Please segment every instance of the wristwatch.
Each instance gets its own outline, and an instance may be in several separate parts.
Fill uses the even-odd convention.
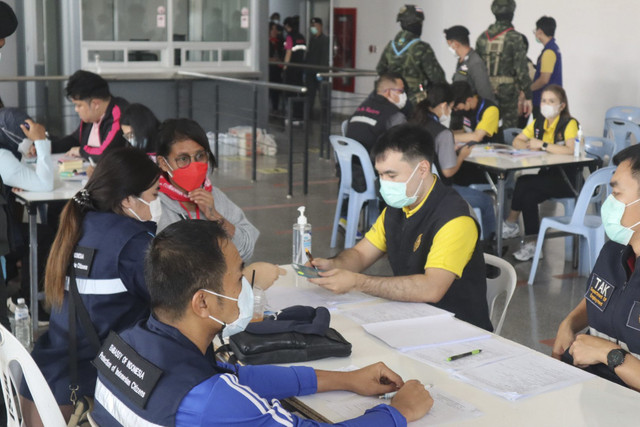
[[[625,350],[621,349],[613,349],[608,353],[607,358],[607,364],[609,368],[612,372],[615,372],[615,368],[621,365],[624,361],[626,356],[629,352]]]
[[[541,146],[542,151],[547,151],[547,148],[549,144],[545,142],[543,142],[542,147]]]

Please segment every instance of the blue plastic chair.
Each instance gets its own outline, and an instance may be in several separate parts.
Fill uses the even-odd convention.
[[[602,161],[602,167],[606,167],[611,161],[615,147],[615,143],[611,140],[605,137],[584,137],[585,152],[586,156],[592,158]],[[575,198],[570,197],[568,198],[554,198],[553,200],[563,206],[565,216],[570,216],[573,212],[575,204]],[[573,257],[573,237],[569,236],[565,238],[565,256],[567,259]],[[590,204],[595,204],[596,209],[596,213],[599,213],[600,203],[603,199],[601,192],[598,192],[591,197]]]
[[[337,235],[344,197],[348,197],[348,204],[347,223],[345,233],[345,249],[355,246],[356,235],[361,211],[364,204],[368,201],[367,212],[367,221],[369,226],[377,216],[377,197],[375,187],[375,172],[369,154],[365,147],[357,141],[343,136],[331,135],[329,138],[336,157],[340,165],[341,179],[338,195],[330,246],[332,248],[336,247]],[[353,157],[358,157],[362,166],[366,182],[366,190],[362,193],[355,191],[352,187],[352,170],[351,165]]]
[[[538,236],[535,255],[528,281],[529,286],[533,284],[545,235],[547,229],[551,228],[581,236],[580,267],[580,275],[587,275],[594,266],[597,256],[605,241],[605,234],[600,215],[587,214],[587,210],[595,190],[599,186],[608,185],[616,167],[608,167],[597,170],[588,177],[577,200],[572,216],[552,217],[546,217],[542,219]],[[586,257],[589,262],[584,262]],[[598,192],[602,194],[607,192]]]
[[[640,141],[640,125],[635,122],[619,119],[605,119],[605,127],[604,136],[613,139],[615,143],[615,147],[614,154],[631,145],[631,136],[633,136],[636,143]]]
[[[640,123],[640,108],[632,106],[616,106],[608,109],[605,114],[605,129],[606,127],[606,120],[611,119],[623,120],[638,123]],[[606,133],[602,136],[607,136]]]
[[[517,135],[518,136],[522,131],[522,129],[518,128],[508,128],[503,130],[503,135],[504,143],[510,145],[512,145],[513,141]]]

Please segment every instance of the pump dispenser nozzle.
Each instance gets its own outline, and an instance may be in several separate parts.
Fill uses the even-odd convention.
[[[300,214],[297,220],[297,224],[301,224],[302,225],[307,224],[307,219],[305,215],[305,206],[302,206],[298,208],[298,210],[300,213]]]

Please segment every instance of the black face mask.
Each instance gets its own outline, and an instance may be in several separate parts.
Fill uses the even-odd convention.
[[[412,23],[414,24],[410,24],[402,26],[402,29],[410,32],[418,36],[421,36],[422,30],[422,23]]]
[[[495,14],[496,20],[499,21],[511,22],[513,19],[513,13],[498,13],[500,14]]]

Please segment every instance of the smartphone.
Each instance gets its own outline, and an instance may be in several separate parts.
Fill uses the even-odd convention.
[[[321,277],[316,269],[312,267],[308,267],[303,265],[297,264],[292,264],[292,266],[297,275],[307,278],[317,278]]]

